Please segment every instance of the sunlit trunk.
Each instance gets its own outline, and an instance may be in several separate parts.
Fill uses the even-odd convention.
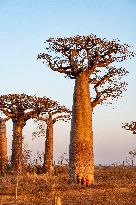
[[[12,149],[12,155],[11,159],[12,167],[15,171],[17,171],[21,170],[21,165],[22,165],[21,161],[22,155],[22,136],[23,122],[21,121],[13,121],[13,134]]]
[[[88,73],[84,72],[78,76],[76,77],[74,91],[73,98],[72,117],[71,128],[69,153],[70,167],[70,178],[75,179],[78,174],[79,178],[85,177],[84,178],[89,178],[89,184],[93,184],[94,182],[94,165],[93,146],[93,142],[92,121],[92,109],[90,99],[89,83],[88,80],[89,76]]]
[[[6,132],[6,128],[5,121],[2,121],[1,119],[0,124],[0,172],[3,173],[5,165],[7,165],[7,143]]]
[[[48,120],[46,134],[45,148],[44,163],[44,168],[45,172],[51,174],[53,171],[53,122],[51,116]]]

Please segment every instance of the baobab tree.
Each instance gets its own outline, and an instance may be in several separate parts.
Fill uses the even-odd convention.
[[[40,114],[41,111],[45,111],[53,106],[54,102],[52,101],[48,98],[44,97],[42,98],[34,96],[30,96],[25,94],[10,94],[6,95],[1,95],[0,98],[0,110],[7,116],[12,119],[13,123],[13,132],[12,151],[12,155],[11,160],[12,166],[14,170],[17,170],[21,168],[21,164],[22,144],[22,132],[23,128],[25,125],[27,120],[28,120],[31,118],[33,118]]]
[[[123,126],[122,127],[127,130],[129,130],[133,132],[133,134],[136,134],[136,122],[135,121],[131,121],[133,122],[123,124]]]
[[[115,40],[109,41],[108,40],[99,38],[94,35],[90,35],[86,36],[78,36],[66,38],[49,38],[45,43],[45,53],[38,53],[38,59],[41,59],[47,63],[48,67],[50,67],[53,71],[57,71],[64,74],[70,78],[75,80],[75,84],[73,97],[72,118],[71,124],[70,145],[69,153],[70,165],[70,177],[74,180],[78,174],[79,178],[84,177],[89,179],[89,184],[94,184],[94,166],[93,143],[92,120],[92,111],[96,105],[101,104],[109,98],[112,99],[116,99],[123,94],[122,93],[126,88],[126,83],[121,81],[122,77],[126,75],[127,71],[123,68],[117,68],[115,65],[116,62],[121,62],[136,55],[131,50],[129,44],[121,44],[119,40]]]
[[[53,110],[48,112],[44,112],[40,114],[35,122],[40,121],[38,125],[38,131],[33,133],[33,135],[36,137],[38,134],[40,137],[40,134],[44,135],[45,131],[45,126],[44,128],[43,122],[45,122],[47,126],[46,130],[45,145],[44,163],[44,171],[47,173],[52,174],[53,172],[53,126],[56,122],[61,120],[66,122],[71,119],[71,111],[64,106],[60,106],[59,103],[55,103],[57,104],[54,104]]]
[[[0,172],[3,173],[4,169],[8,162],[7,155],[7,145],[6,130],[6,126],[5,124],[8,119],[9,121],[9,118],[8,117],[4,118],[0,117]]]

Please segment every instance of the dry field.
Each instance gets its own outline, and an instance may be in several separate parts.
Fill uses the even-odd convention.
[[[111,205],[109,204],[118,205],[136,205],[136,167],[124,167],[120,166],[116,167],[106,167],[100,166],[95,168],[95,184],[92,188],[83,187],[77,184],[70,184],[68,177],[68,170],[63,167],[57,167],[54,178],[44,175],[29,174],[27,173],[23,175],[18,177],[17,199],[15,198],[16,188],[16,184],[17,178],[12,174],[8,174],[4,176],[0,176],[0,205],[14,205],[12,204],[21,205],[49,205],[53,204],[53,199],[55,195],[60,196],[62,205]]]

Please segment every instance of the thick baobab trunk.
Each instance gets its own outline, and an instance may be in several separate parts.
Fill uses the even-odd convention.
[[[7,165],[7,143],[6,132],[6,128],[5,121],[0,119],[0,172],[2,173],[4,170],[5,165]]]
[[[23,122],[21,121],[13,121],[13,134],[12,149],[12,155],[11,159],[12,167],[15,171],[21,170],[21,167],[22,163],[21,165],[22,151],[22,136]]]
[[[47,125],[46,135],[45,148],[44,163],[44,168],[46,173],[52,174],[53,170],[53,122],[51,116],[48,120]]]
[[[88,73],[84,72],[78,76],[76,77],[74,91],[73,98],[72,117],[71,128],[69,153],[70,165],[70,177],[75,180],[76,177],[79,176],[79,178],[85,178],[89,179],[89,184],[93,184],[94,182],[94,165],[93,146],[93,142],[92,121],[92,110],[90,98],[89,84],[88,79],[89,78]]]

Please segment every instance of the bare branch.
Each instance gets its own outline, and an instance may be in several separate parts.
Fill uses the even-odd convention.
[[[60,120],[64,121],[65,122],[69,121],[71,118],[72,112],[64,106],[62,106],[58,103],[56,101],[56,105],[55,103],[54,106],[52,110],[45,112],[41,112],[39,116],[36,117],[35,122],[39,123],[38,124],[37,131],[36,130],[33,134],[34,137],[39,136],[37,137],[42,136],[43,136],[44,133],[45,135],[45,130],[44,123],[43,123],[44,121],[47,125],[51,123],[53,124]],[[37,122],[40,121],[41,121],[41,123]]]
[[[129,72],[122,68],[118,68],[118,69],[114,67],[108,67],[104,70],[106,71],[107,70],[106,74],[102,75],[103,76],[98,76],[98,74],[96,74],[94,87],[93,87],[95,91],[96,95],[95,97],[91,99],[92,103],[93,108],[94,107],[98,104],[102,104],[103,103],[109,99],[111,100],[116,99],[117,99],[122,96],[122,92],[127,89],[126,88],[127,83],[123,82],[121,82],[122,77],[126,75]]]
[[[124,123],[126,124],[122,125],[122,129],[123,128],[127,130],[129,130],[133,132],[133,134],[136,134],[136,122],[134,121],[133,121],[129,123]]]

